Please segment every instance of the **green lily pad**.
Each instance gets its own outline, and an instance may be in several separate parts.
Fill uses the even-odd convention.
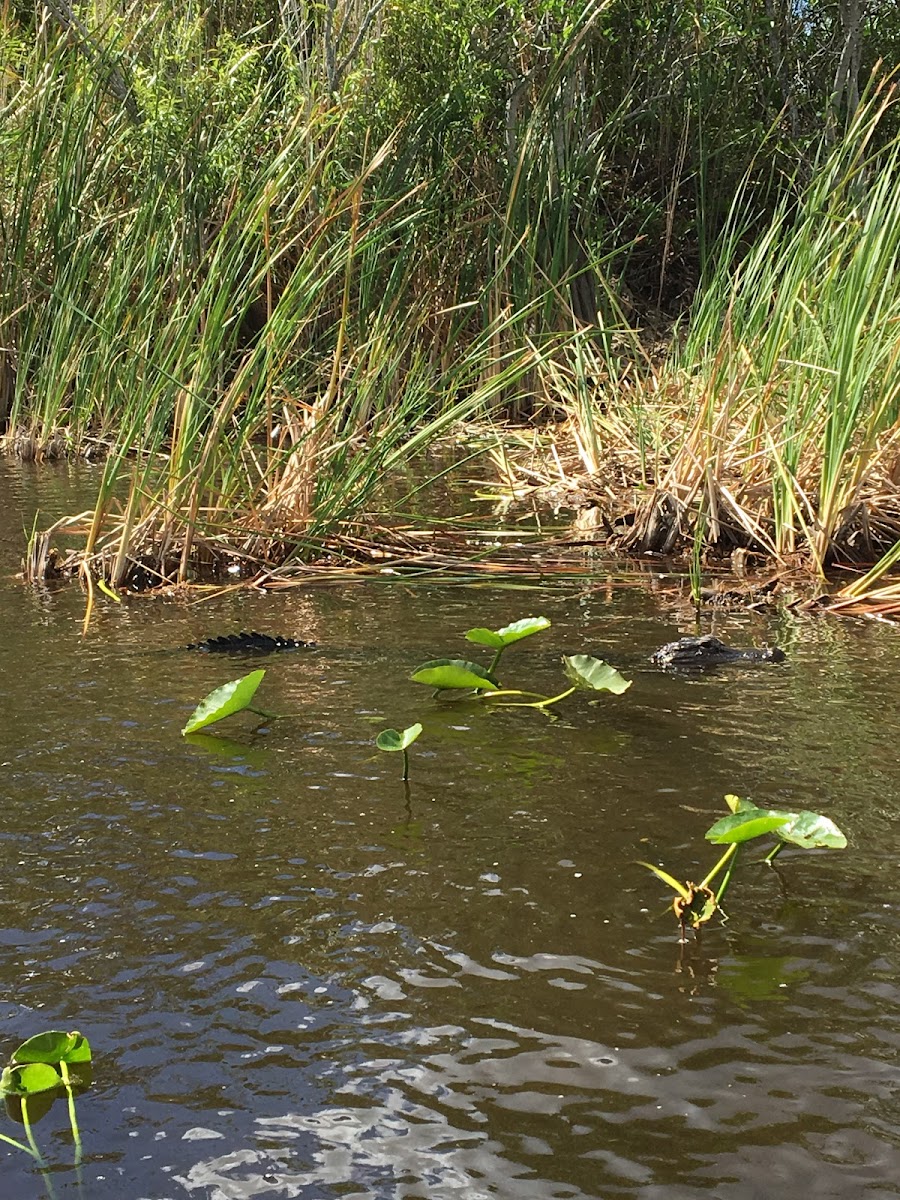
[[[88,1040],[78,1032],[49,1031],[34,1036],[22,1043],[14,1053],[12,1059],[14,1064],[36,1063],[53,1064],[64,1062],[68,1064],[91,1061],[91,1052]]]
[[[783,841],[804,848],[846,848],[847,844],[846,836],[842,832],[830,819],[814,812],[804,810],[794,816],[793,820],[775,830],[776,836]]]
[[[223,685],[210,693],[199,703],[181,732],[189,735],[223,718],[248,708],[265,674],[265,670],[260,669]]]
[[[465,635],[466,639],[473,643],[485,646],[494,649],[502,649],[505,644],[502,638],[497,632],[481,627],[468,630]]]
[[[617,694],[622,694],[631,687],[632,681],[626,679],[614,668],[606,662],[588,655],[564,656],[563,662],[566,675],[570,682],[582,689],[593,691],[607,691]]]
[[[60,1074],[51,1065],[41,1062],[13,1064],[6,1067],[0,1076],[0,1094],[15,1096],[27,1096],[53,1090],[61,1086],[62,1082]]]
[[[798,814],[776,810],[753,808],[741,809],[720,819],[706,833],[706,839],[715,844],[725,844],[742,843],[767,834],[776,830],[797,818]]]
[[[402,751],[408,748],[419,736],[422,732],[423,728],[420,723],[416,723],[399,732],[392,728],[380,732],[375,740],[378,749],[388,752]]]
[[[512,623],[494,631],[482,627],[470,629],[465,635],[466,639],[474,643],[498,650],[550,627],[551,621],[544,617],[528,617]]]
[[[430,661],[417,668],[411,677],[412,680],[432,687],[438,690],[457,689],[492,691],[499,689],[499,683],[485,668],[466,660],[444,658]]]

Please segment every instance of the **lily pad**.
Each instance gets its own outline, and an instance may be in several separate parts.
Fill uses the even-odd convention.
[[[248,708],[265,674],[265,670],[260,669],[223,685],[210,693],[199,703],[181,732],[189,735],[223,718]]]
[[[606,662],[588,655],[564,656],[563,662],[566,675],[570,682],[582,689],[593,691],[607,691],[617,694],[622,694],[631,687],[632,681],[626,679],[614,668]]]
[[[22,1043],[14,1053],[12,1057],[13,1064],[38,1063],[49,1064],[90,1062],[91,1052],[88,1040],[78,1032],[49,1031],[34,1036]]]
[[[720,819],[706,833],[706,839],[715,844],[725,844],[742,843],[773,832],[797,818],[799,814],[775,810],[770,810],[753,807],[748,809],[740,809]]]
[[[12,1064],[5,1068],[0,1076],[0,1094],[20,1097],[50,1091],[60,1087],[62,1082],[60,1074],[51,1065],[41,1062]]]
[[[785,842],[809,849],[816,848],[831,848],[842,849],[847,847],[847,839],[840,829],[829,818],[813,812],[804,810],[794,816],[793,820],[775,830],[776,836]]]
[[[528,617],[509,624],[497,630],[491,630],[482,627],[470,629],[465,635],[466,639],[474,643],[498,650],[550,627],[551,621],[544,617]]]
[[[485,668],[466,660],[444,658],[429,661],[417,668],[411,677],[412,680],[432,687],[437,690],[454,689],[493,691],[499,689],[499,683]]]
[[[422,734],[423,727],[420,723],[416,723],[399,732],[392,728],[380,732],[375,740],[378,749],[388,752],[404,751]]]

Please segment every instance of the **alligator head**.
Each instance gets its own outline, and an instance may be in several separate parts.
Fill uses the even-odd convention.
[[[784,661],[786,656],[779,647],[737,649],[729,646],[713,635],[704,635],[699,637],[686,637],[664,645],[651,656],[651,662],[663,667],[677,667],[689,669],[702,669],[706,667],[739,662],[755,663]]]

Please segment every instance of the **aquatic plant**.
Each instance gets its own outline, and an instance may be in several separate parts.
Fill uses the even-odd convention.
[[[716,822],[706,833],[706,839],[714,844],[738,844],[772,833],[777,840],[775,846],[765,858],[770,864],[788,844],[804,849],[842,849],[847,847],[847,838],[831,819],[808,810],[797,812],[759,808],[752,801],[728,794],[725,799],[731,813]]]
[[[491,270],[472,280],[473,254],[467,247],[454,300],[447,270],[448,245],[471,220],[461,212],[438,244],[431,235],[447,201],[438,180],[425,184],[413,166],[418,149],[394,130],[347,149],[351,118],[331,94],[299,85],[293,45],[230,41],[210,57],[202,32],[175,23],[193,67],[184,74],[163,53],[172,35],[145,16],[134,50],[137,89],[156,118],[140,126],[108,119],[95,95],[67,85],[68,57],[63,43],[28,60],[29,77],[9,107],[11,138],[23,160],[0,199],[5,238],[0,246],[1,288],[29,298],[11,310],[0,305],[0,377],[7,350],[16,367],[7,404],[0,378],[0,411],[34,456],[49,452],[63,426],[72,449],[101,436],[106,456],[93,509],[74,524],[82,543],[66,561],[66,572],[79,572],[92,603],[95,582],[140,588],[238,570],[294,570],[317,556],[357,561],[355,542],[386,478],[456,423],[525,397],[543,357],[577,334],[534,321],[547,296],[538,291],[512,308],[503,294],[509,257],[490,249]],[[30,547],[27,571],[34,580],[56,566],[47,528]],[[46,268],[46,278],[32,278],[35,261]]]
[[[680,881],[663,869],[645,861],[639,861],[638,865],[644,866],[676,892],[672,906],[681,928],[681,937],[684,941],[687,924],[697,932],[718,911],[724,920],[727,916],[721,908],[721,900],[729,884],[737,857],[738,845],[733,843],[699,884],[691,881]],[[722,871],[726,872],[716,892],[711,886]]]
[[[545,618],[526,618],[495,630],[479,627],[469,629],[465,635],[466,639],[476,644],[487,646],[495,651],[494,657],[488,669],[466,659],[450,658],[440,658],[428,661],[417,668],[411,676],[411,680],[433,687],[436,695],[444,690],[496,691],[501,686],[493,673],[506,646],[549,626],[550,622]]]
[[[825,816],[806,810],[796,812],[758,807],[751,801],[729,793],[724,799],[730,812],[711,826],[704,837],[713,844],[727,845],[727,849],[700,884],[679,880],[663,869],[643,860],[638,864],[649,870],[676,892],[673,909],[680,923],[682,940],[688,923],[697,932],[717,911],[726,919],[721,906],[721,900],[731,880],[741,847],[749,841],[773,835],[777,843],[763,860],[770,865],[787,844],[806,849],[838,849],[847,847],[847,839],[835,823]],[[715,890],[712,885],[723,872],[722,881]]]
[[[882,555],[872,572],[845,591],[845,599],[862,611],[862,595],[900,560],[894,432],[900,406],[900,288],[895,267],[900,249],[900,147],[896,71],[874,77],[840,139],[829,134],[809,156],[799,152],[793,177],[779,170],[781,194],[762,220],[754,201],[761,183],[758,160],[732,193],[732,199],[700,233],[705,245],[701,284],[664,356],[651,364],[636,356],[629,378],[595,386],[609,368],[590,344],[572,344],[544,368],[552,373],[554,403],[566,413],[568,438],[554,438],[549,452],[505,459],[497,490],[507,494],[547,484],[584,488],[584,475],[602,477],[614,463],[623,485],[602,506],[615,544],[628,551],[683,552],[688,561],[692,596],[698,599],[700,566],[709,551],[724,558],[739,546],[777,561],[804,562],[820,576],[835,562],[868,566]],[[900,587],[876,597],[875,603],[900,612]]]
[[[0,1132],[0,1140],[31,1155],[43,1171],[48,1165],[36,1143],[32,1126],[51,1106],[57,1095],[65,1094],[75,1150],[75,1165],[79,1167],[82,1157],[82,1143],[75,1110],[75,1092],[88,1086],[90,1082],[91,1049],[88,1040],[79,1032],[48,1031],[29,1038],[16,1049],[0,1075],[0,1094],[5,1100],[8,1113],[21,1120],[25,1130],[27,1145]]]
[[[608,663],[588,655],[563,656],[564,671],[572,686],[552,697],[544,697],[536,693],[515,689],[502,689],[498,680],[487,671],[476,664],[460,659],[438,659],[429,661],[416,669],[411,676],[412,681],[435,687],[435,695],[445,690],[460,690],[473,692],[477,698],[513,707],[526,707],[545,710],[578,691],[623,693],[633,684]],[[531,700],[516,700],[512,697],[532,696]]]
[[[447,658],[439,658],[427,662],[418,667],[411,676],[411,680],[434,688],[436,694],[444,690],[495,691],[500,687],[499,681],[491,675],[487,669],[467,660]]]
[[[689,576],[691,601],[697,609],[701,606],[703,593],[703,554],[705,546],[706,520],[702,513],[697,519],[694,531],[689,568]]]
[[[375,742],[378,749],[387,752],[402,752],[403,758],[403,764],[402,781],[407,783],[409,775],[408,747],[418,739],[423,729],[421,723],[415,723],[401,731],[391,728],[384,730],[377,735]]]
[[[694,535],[725,548],[744,543],[780,559],[802,552],[821,575],[830,560],[869,561],[899,540],[900,526],[883,500],[900,393],[896,369],[900,348],[897,331],[900,297],[895,267],[900,247],[900,142],[893,136],[885,149],[874,149],[894,100],[888,88],[874,88],[862,103],[844,138],[823,155],[806,182],[796,179],[798,195],[786,196],[746,252],[737,253],[747,235],[746,188],[738,194],[711,273],[697,300],[682,346],[676,346],[653,388],[669,400],[658,412],[657,485],[640,508],[628,543],[632,548],[657,549]],[[868,198],[864,211],[858,205],[862,190]]]
[[[270,713],[252,706],[251,702],[266,673],[264,669],[258,669],[238,679],[233,680],[215,689],[202,699],[181,731],[183,735],[191,734],[240,711],[247,710],[264,717],[272,717]]]
[[[567,410],[579,468],[596,477],[613,452],[624,494],[642,497],[629,545],[650,550],[687,542],[703,513],[711,543],[748,542],[780,557],[807,546],[818,569],[833,552],[862,562],[896,542],[899,524],[876,485],[890,479],[897,400],[897,113],[888,84],[858,100],[858,63],[897,57],[892,5],[875,5],[845,46],[829,21],[758,21],[751,6],[706,6],[701,13],[652,2],[637,22],[626,0],[507,6],[502,22],[489,0],[215,6],[207,12],[166,2],[103,15],[96,56],[84,60],[82,19],[63,35],[31,5],[6,6],[0,73],[0,417],[22,454],[109,451],[92,511],[70,527],[81,543],[64,561],[87,587],[146,587],[226,570],[295,572],[316,557],[349,558],[384,478],[457,420]],[[693,308],[662,366],[636,335],[645,310],[683,315],[700,280]],[[31,579],[57,567],[45,528],[28,556]]]
[[[527,617],[519,620],[495,630],[479,627],[468,630],[465,635],[468,641],[491,648],[495,653],[488,670],[488,675],[493,675],[504,651],[507,647],[550,627],[551,621],[544,617]]]
[[[417,668],[411,676],[412,681],[434,687],[436,696],[443,691],[469,691],[482,700],[518,707],[527,707],[545,710],[579,690],[621,694],[631,686],[631,681],[625,679],[610,665],[589,655],[563,656],[564,671],[573,686],[549,698],[533,692],[502,688],[495,672],[501,656],[507,647],[550,627],[551,621],[544,617],[526,617],[494,630],[479,626],[468,630],[465,635],[468,641],[494,650],[494,656],[488,668],[464,659],[440,658],[428,661]],[[530,701],[512,698],[530,696]]]

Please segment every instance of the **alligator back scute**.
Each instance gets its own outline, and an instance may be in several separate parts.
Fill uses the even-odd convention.
[[[209,638],[196,643],[189,644],[185,649],[214,653],[218,652],[261,653],[268,653],[277,651],[315,648],[316,642],[304,641],[278,635],[274,636],[254,631],[241,631],[241,632]]]

